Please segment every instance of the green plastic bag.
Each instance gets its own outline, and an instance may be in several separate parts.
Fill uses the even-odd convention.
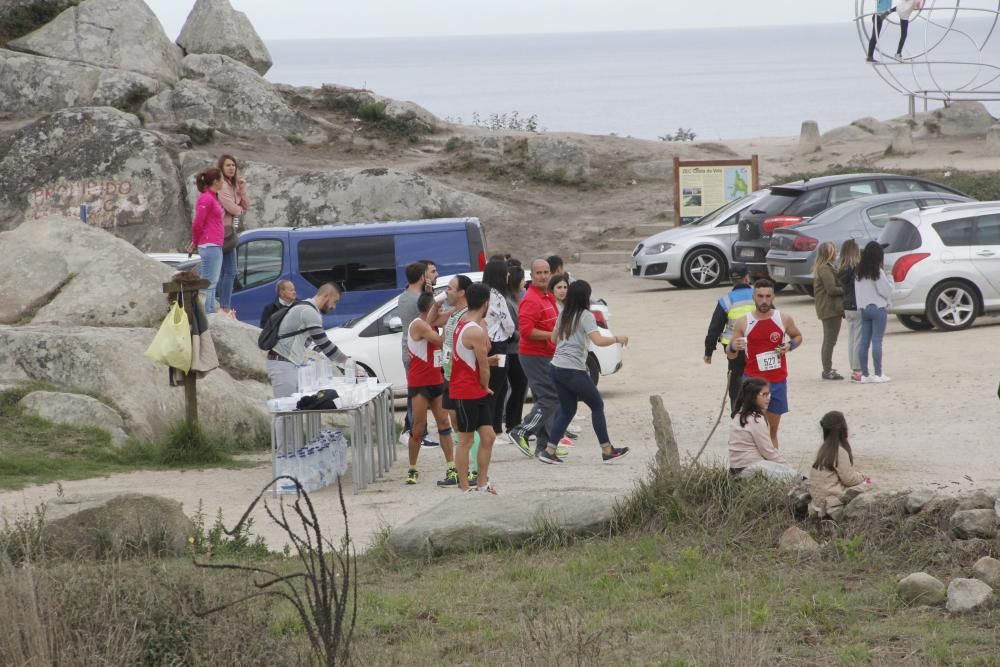
[[[160,327],[152,342],[144,354],[152,360],[180,370],[186,373],[190,370],[192,361],[192,349],[190,325],[185,310],[175,302]]]

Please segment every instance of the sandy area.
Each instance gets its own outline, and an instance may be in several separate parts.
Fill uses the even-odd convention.
[[[821,331],[810,297],[783,293],[778,300],[778,307],[794,316],[804,335],[804,346],[792,353],[789,387],[791,411],[784,419],[781,434],[782,450],[805,471],[820,442],[818,420],[825,411],[838,408],[848,416],[857,465],[885,488],[896,489],[929,485],[948,492],[1000,485],[1000,450],[996,446],[1000,412],[996,390],[1000,374],[993,349],[1000,321],[984,317],[970,330],[949,334],[907,331],[892,317],[885,341],[885,371],[893,381],[880,386],[821,381],[819,354]],[[579,444],[563,467],[546,466],[523,456],[511,445],[496,447],[492,476],[502,494],[524,494],[536,489],[573,488],[627,492],[644,473],[655,451],[648,396],[661,393],[672,418],[677,438],[688,455],[697,451],[717,417],[724,389],[726,367],[719,353],[710,367],[702,362],[704,334],[715,301],[728,287],[705,291],[677,290],[664,283],[631,278],[622,267],[574,265],[573,274],[590,280],[611,305],[613,331],[632,337],[621,373],[601,379],[613,442],[632,447],[634,454],[615,465],[601,465],[597,443],[585,420]],[[140,472],[62,484],[67,494],[124,491],[154,492],[181,501],[191,514],[201,500],[211,520],[220,506],[228,522],[235,521],[270,475],[263,457],[260,468],[177,472]],[[405,450],[400,446],[400,459],[389,475],[355,496],[345,489],[352,530],[358,544],[364,547],[383,524],[397,525],[457,492],[433,485],[444,469],[437,451],[425,450],[421,457],[422,480],[418,486],[404,486]],[[0,494],[0,512],[9,517],[56,495],[55,484]],[[335,522],[338,513],[335,490],[327,489],[312,495],[323,517]],[[725,459],[727,423],[722,424],[706,450],[706,459]],[[259,515],[255,528],[276,548],[283,543],[281,534]],[[846,329],[835,353],[835,366],[846,369]]]

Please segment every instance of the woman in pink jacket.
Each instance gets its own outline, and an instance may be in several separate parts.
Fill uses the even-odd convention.
[[[212,167],[196,175],[195,184],[201,194],[196,202],[195,213],[192,225],[192,241],[188,248],[189,252],[196,248],[201,258],[200,275],[209,281],[208,288],[201,290],[204,299],[206,312],[211,313],[216,311],[215,291],[219,280],[222,261],[222,247],[224,239],[223,222],[223,208],[218,199],[218,193],[223,189],[223,173],[217,168]]]
[[[235,313],[231,307],[231,301],[236,273],[236,249],[241,219],[249,206],[249,200],[247,196],[245,179],[239,174],[237,161],[230,155],[223,155],[219,158],[218,166],[223,176],[223,185],[219,195],[219,201],[224,210],[224,240],[222,248],[222,261],[217,296],[222,312],[235,319]]]

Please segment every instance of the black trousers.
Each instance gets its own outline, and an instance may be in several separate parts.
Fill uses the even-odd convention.
[[[506,403],[504,413],[504,419],[508,431],[520,424],[523,418],[523,410],[528,386],[527,378],[521,365],[517,354],[508,354],[507,362],[509,393],[506,397]]]
[[[872,15],[873,25],[868,47],[868,59],[873,59],[877,41],[885,19],[881,16],[877,14]]]
[[[493,393],[492,397],[494,401],[493,422],[494,432],[502,433],[502,426],[505,402],[507,393],[508,375],[508,366],[490,366],[489,388]],[[507,341],[492,342],[489,355],[506,353]]]
[[[731,413],[735,408],[735,402],[739,394],[742,384],[744,371],[746,360],[745,353],[741,350],[735,359],[728,359],[729,381],[729,385],[728,389],[731,407]]]

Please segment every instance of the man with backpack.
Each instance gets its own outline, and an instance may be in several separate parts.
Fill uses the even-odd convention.
[[[313,298],[295,302],[288,307],[273,314],[261,333],[258,343],[262,349],[267,349],[267,368],[275,399],[290,396],[298,390],[298,367],[304,364],[307,345],[311,344],[315,349],[326,356],[337,365],[343,365],[348,357],[327,337],[321,316],[334,310],[341,297],[340,289],[333,283],[322,284]]]

